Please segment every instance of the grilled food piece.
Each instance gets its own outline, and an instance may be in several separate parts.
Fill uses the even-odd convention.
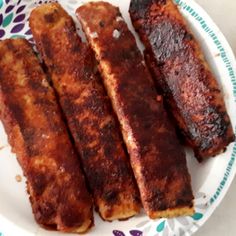
[[[120,122],[124,139],[126,143],[130,157],[131,163],[139,188],[143,205],[150,218],[166,217],[193,214],[193,198],[190,181],[190,177],[186,165],[185,154],[176,137],[174,128],[171,124],[163,107],[162,98],[156,93],[152,79],[147,69],[144,65],[142,56],[138,49],[134,38],[120,14],[119,9],[105,2],[98,2],[94,3],[89,3],[77,9],[77,15],[100,64],[100,68],[106,88]]]
[[[67,120],[77,148],[81,156],[83,165],[88,182],[93,193],[95,204],[101,216],[104,220],[125,219],[130,217],[138,213],[140,209],[139,193],[134,179],[132,171],[124,146],[118,123],[113,113],[111,105],[104,88],[101,79],[95,69],[95,59],[91,51],[86,44],[82,43],[76,32],[76,29],[72,19],[63,9],[59,4],[47,4],[39,7],[33,11],[30,17],[30,25],[38,49],[49,71],[54,86],[59,96],[60,103]]]
[[[79,160],[70,141],[68,133],[63,121],[53,90],[49,85],[36,57],[27,41],[23,39],[11,39],[0,42],[0,115],[7,134],[9,142],[12,147],[12,151],[16,154],[19,162],[27,179],[27,187],[34,215],[37,222],[44,227],[66,232],[84,232],[88,230],[93,223],[92,208],[92,201],[85,185],[85,180],[80,168]]]
[[[146,62],[155,79],[157,87],[163,95],[166,103],[166,106],[174,118],[179,129],[186,141],[194,150],[195,154],[199,161],[218,154],[225,150],[228,144],[234,140],[234,135],[229,116],[228,116],[220,89],[214,76],[211,72],[198,44],[187,26],[185,21],[172,0],[131,0],[130,13],[133,24],[146,48],[145,53]]]

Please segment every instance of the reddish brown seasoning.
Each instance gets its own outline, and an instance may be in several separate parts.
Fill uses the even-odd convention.
[[[133,24],[146,48],[145,53],[145,58],[148,66],[153,75],[158,89],[163,95],[166,106],[175,120],[178,127],[186,141],[194,150],[199,161],[218,154],[225,150],[229,143],[234,142],[234,135],[230,119],[226,110],[222,94],[215,78],[211,72],[198,44],[187,26],[182,16],[175,5],[172,0],[131,0],[130,13]]]
[[[101,79],[96,71],[96,63],[92,52],[87,45],[81,42],[72,19],[63,9],[59,4],[45,4],[32,11],[30,18],[30,26],[38,49],[47,67],[64,113],[75,142],[77,149],[80,154],[87,179],[95,200],[95,205],[101,216],[104,220],[125,219],[138,213],[140,208],[139,195],[136,185],[124,146],[118,123],[114,114],[109,100],[103,87]]]
[[[77,156],[71,143],[58,106],[55,95],[52,89],[46,81],[46,77],[42,70],[36,57],[33,52],[29,43],[23,39],[9,39],[0,42],[0,97],[1,119],[5,128],[12,151],[16,153],[19,162],[27,179],[27,189],[29,194],[33,212],[37,222],[44,227],[67,232],[84,232],[88,230],[93,223],[92,206],[92,200],[86,188],[84,178],[82,174]],[[59,171],[62,167],[64,171]]]
[[[21,182],[22,180],[22,179],[21,175],[16,175],[15,178],[17,182]]]
[[[123,20],[118,8],[104,2],[98,2],[94,3],[89,3],[77,9],[77,16],[80,21],[91,46],[95,53],[100,66],[100,70],[103,76],[103,80],[116,113],[119,119],[122,129],[123,136],[130,155],[131,164],[140,190],[142,202],[146,212],[151,218],[166,217],[189,214],[193,214],[193,197],[191,187],[190,178],[186,164],[185,154],[177,139],[174,128],[169,121],[161,100],[156,91],[151,77],[143,63],[143,58],[137,47],[134,37]],[[97,37],[93,37],[95,32]]]

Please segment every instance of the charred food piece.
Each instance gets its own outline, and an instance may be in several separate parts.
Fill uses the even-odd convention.
[[[66,232],[73,232],[80,233],[85,232],[90,228],[93,223],[92,206],[92,201],[85,185],[85,180],[81,170],[78,158],[72,145],[53,91],[49,85],[45,75],[40,66],[37,58],[34,54],[29,43],[23,39],[12,39],[0,41],[0,115],[13,152],[16,153],[19,162],[27,179],[27,187],[34,215],[37,222],[44,227]]]
[[[187,168],[185,154],[177,139],[174,128],[170,122],[163,107],[162,98],[157,95],[151,76],[148,71],[143,62],[143,58],[137,47],[134,36],[130,32],[119,11],[119,9],[108,3],[102,2],[89,3],[77,9],[77,16],[81,23],[86,35],[99,63],[104,83],[121,126],[123,135],[130,157],[131,165],[133,169],[141,195],[141,199],[146,212],[150,218],[166,217],[170,217],[182,215],[190,215],[194,212],[193,205],[193,197],[190,178]]]
[[[43,5],[37,8],[31,13],[30,20],[30,26],[38,49],[47,67],[55,89],[58,95],[61,106],[66,118],[77,148],[80,155],[89,186],[92,191],[96,207],[101,217],[105,220],[125,219],[137,214],[140,209],[139,195],[130,164],[124,146],[118,123],[115,116],[99,75],[96,71],[96,64],[95,59],[91,51],[86,44],[82,43],[76,32],[76,28],[72,19],[58,3]]]
[[[131,0],[130,13],[133,24],[146,48],[145,53],[146,62],[155,80],[158,90],[163,94],[166,106],[174,119],[187,144],[194,149],[195,154],[199,161],[218,154],[224,151],[228,145],[235,139],[229,116],[228,116],[222,94],[218,84],[205,59],[199,45],[188,28],[184,19],[177,7],[172,0]]]

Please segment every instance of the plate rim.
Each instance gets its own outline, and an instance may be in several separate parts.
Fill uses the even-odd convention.
[[[233,92],[234,102],[236,105],[236,81],[235,77],[236,69],[236,62],[235,57],[233,51],[228,42],[226,38],[216,24],[212,19],[205,9],[202,8],[198,3],[193,0],[174,0],[181,8],[189,12],[192,8],[199,16],[201,16],[204,21],[205,19],[205,23],[210,25],[209,29],[210,28],[216,35],[226,53],[226,57],[227,57],[233,72],[234,78],[230,75],[229,76],[231,79],[231,85]],[[228,164],[233,161],[231,168],[228,174],[227,181],[226,179],[225,183],[222,189],[219,185],[216,191],[216,198],[217,199],[211,198],[212,203],[204,214],[204,216],[198,223],[198,228],[193,225],[190,227],[190,231],[185,231],[184,235],[189,235],[189,236],[198,231],[198,229],[204,225],[214,212],[215,210],[220,204],[224,198],[229,189],[234,178],[236,173],[236,165],[235,161],[236,151],[236,142],[235,140],[232,150],[232,152],[229,159]],[[39,235],[35,232],[30,232],[18,226],[16,223],[9,220],[0,213],[0,224],[3,228],[7,228],[6,233],[8,231],[10,235],[16,234],[19,235]],[[201,25],[201,21],[196,18],[197,22],[198,20]],[[218,189],[220,189],[219,195],[217,193]],[[233,127],[234,131],[235,133],[235,127]],[[23,234],[19,234],[20,231]],[[37,225],[37,230],[39,227]],[[1,236],[1,231],[0,235]]]
[[[220,29],[207,12],[203,7],[194,0],[174,0],[179,7],[185,10],[189,13],[193,14],[194,12],[198,14],[192,17],[196,19],[200,25],[202,21],[209,27],[212,32],[209,31],[208,33],[214,33],[218,40],[219,40],[222,47],[226,53],[226,58],[227,56],[231,68],[233,72],[233,75],[229,75],[233,92],[234,102],[236,105],[236,78],[235,74],[236,70],[233,68],[236,68],[236,61],[235,56],[231,47],[228,41]],[[185,233],[186,236],[190,236],[198,231],[207,221],[212,215],[222,202],[232,183],[236,175],[236,164],[235,160],[236,152],[236,141],[234,141],[231,156],[228,162],[228,166],[232,162],[231,168],[228,172],[228,176],[222,189],[219,184],[214,194],[210,199],[211,205],[198,225],[198,227],[194,227],[190,234]],[[213,36],[210,36],[214,44]],[[234,132],[235,134],[236,127],[233,127]],[[197,19],[197,17],[201,17],[201,20]],[[214,195],[217,196],[214,199]],[[206,30],[202,27],[205,32]],[[228,171],[226,169],[225,173]],[[218,195],[217,190],[219,193]],[[210,26],[207,25],[210,24]]]

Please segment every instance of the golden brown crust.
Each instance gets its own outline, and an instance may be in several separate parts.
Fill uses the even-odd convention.
[[[146,48],[145,54],[146,62],[154,76],[158,88],[164,96],[166,104],[169,109],[186,141],[194,150],[199,161],[211,156],[216,155],[224,151],[228,144],[234,141],[234,133],[225,106],[221,92],[216,80],[211,72],[198,44],[189,30],[183,18],[172,0],[131,0],[130,13],[132,21]]]
[[[134,38],[120,14],[119,9],[105,2],[98,2],[94,3],[89,3],[77,9],[77,16],[93,49],[100,64],[100,70],[103,75],[103,80],[115,111],[121,124],[123,136],[130,155],[131,164],[138,184],[143,205],[148,215],[152,218],[174,216],[193,213],[193,198],[190,181],[190,177],[186,165],[186,161],[184,152],[177,139],[174,129],[169,120],[163,106],[161,97],[157,95],[151,77],[142,61],[143,59],[138,49]]]
[[[125,219],[138,213],[140,208],[139,195],[132,173],[121,135],[119,129],[118,123],[114,115],[108,98],[103,87],[101,79],[95,71],[95,59],[86,44],[82,43],[77,34],[72,18],[63,10],[59,4],[47,4],[39,7],[33,11],[30,17],[30,24],[37,47],[49,71],[54,86],[58,94],[63,111],[66,117],[77,148],[80,153],[86,176],[94,197],[96,206],[101,216],[104,220]]]
[[[0,96],[1,118],[5,128],[12,151],[16,153],[19,162],[27,179],[28,190],[33,211],[36,221],[44,227],[67,232],[85,232],[93,225],[92,204],[91,198],[87,191],[83,175],[81,171],[78,159],[72,146],[53,92],[49,85],[36,57],[27,41],[22,39],[12,39],[0,42]]]

